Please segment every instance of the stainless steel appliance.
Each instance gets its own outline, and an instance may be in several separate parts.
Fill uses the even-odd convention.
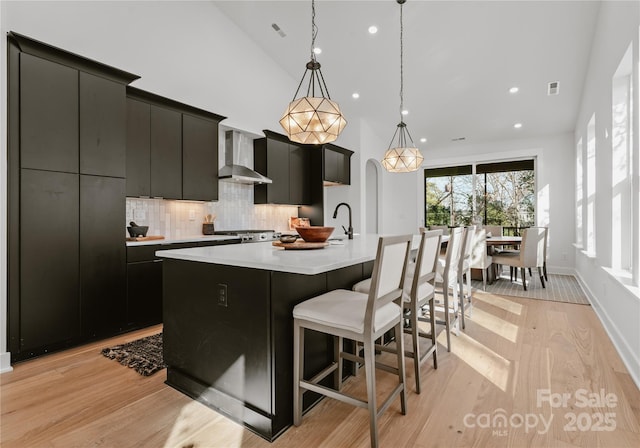
[[[229,235],[236,236],[240,237],[242,243],[260,242],[271,241],[275,241],[279,239],[282,233],[271,230],[257,230],[251,229],[249,230],[233,230],[215,231],[214,234],[217,235]]]

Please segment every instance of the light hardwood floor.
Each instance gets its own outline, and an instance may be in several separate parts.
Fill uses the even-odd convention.
[[[422,364],[423,392],[418,396],[414,391],[412,360],[407,360],[408,388],[408,415],[401,416],[398,403],[393,404],[380,419],[380,441],[382,447],[640,447],[640,392],[630,377],[592,309],[587,306],[494,295],[478,292],[466,331],[452,338],[453,349],[450,354],[442,344],[439,348],[439,368],[434,370],[429,360]],[[101,348],[152,334],[162,330],[159,326],[14,365],[14,371],[0,376],[0,447],[174,447],[178,448],[231,447],[369,447],[368,415],[365,410],[326,399],[304,416],[302,426],[288,430],[272,444],[164,384],[165,371],[147,378],[100,355]],[[592,393],[616,394],[617,402],[615,408],[601,404],[580,408],[582,390]],[[538,392],[569,393],[568,405],[551,408],[548,401],[537,405]],[[365,397],[363,374],[349,380],[346,387]],[[377,381],[380,390],[390,387],[392,378],[381,372]],[[591,426],[607,413],[614,413],[599,425],[612,431],[595,431]],[[506,416],[506,426],[497,426],[496,415]],[[546,431],[545,422],[552,421]],[[574,423],[569,414],[577,416]]]

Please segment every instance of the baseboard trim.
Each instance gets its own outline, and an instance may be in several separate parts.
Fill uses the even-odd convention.
[[[3,352],[5,353],[0,353],[0,374],[12,371],[14,369],[13,368],[10,363],[11,359],[11,357],[9,352]]]
[[[640,360],[629,346],[626,340],[620,333],[608,314],[595,295],[588,286],[578,271],[576,270],[574,274],[579,283],[586,295],[600,321],[622,360],[636,386],[640,389]]]
[[[564,267],[566,266],[548,266],[547,269],[549,274],[566,275],[571,275],[575,276],[576,272],[576,270],[572,268]]]

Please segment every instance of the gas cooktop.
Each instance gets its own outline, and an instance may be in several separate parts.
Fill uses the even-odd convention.
[[[276,232],[273,230],[267,230],[245,229],[243,230],[233,230],[215,231],[214,234],[217,235],[231,235],[240,237],[242,243],[255,242],[272,241],[280,239],[281,234],[280,232]]]

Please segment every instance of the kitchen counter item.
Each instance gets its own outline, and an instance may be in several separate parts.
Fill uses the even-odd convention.
[[[325,242],[333,232],[334,227],[313,226],[306,227],[304,226],[300,226],[295,228],[299,235],[307,242]]]
[[[314,242],[298,241],[290,243],[284,243],[279,241],[275,241],[271,244],[276,247],[281,247],[287,250],[301,250],[320,249],[325,247],[330,244],[326,242]]]
[[[298,239],[298,235],[281,235],[280,238],[279,237],[281,243],[294,243]]]
[[[162,240],[166,237],[159,235],[154,235],[152,236],[148,236],[132,237],[128,237],[127,236],[126,241],[147,241],[158,240]]]
[[[199,236],[195,236],[178,238],[166,238],[162,240],[150,240],[146,239],[132,240],[127,239],[126,243],[127,247],[133,247],[157,244],[168,245],[178,243],[189,243],[193,242],[196,243],[206,241],[223,241],[236,240],[239,244],[240,240],[239,237],[235,236],[216,235],[206,236]]]

